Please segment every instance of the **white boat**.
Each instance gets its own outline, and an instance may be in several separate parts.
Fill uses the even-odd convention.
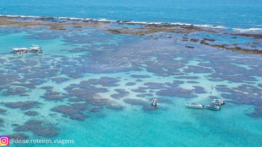
[[[221,107],[213,104],[209,104],[205,106],[206,109],[213,110],[217,111],[221,109]]]
[[[24,53],[28,51],[28,48],[13,48],[9,51],[12,53],[17,53],[15,54]]]
[[[225,101],[223,100],[218,99],[214,99],[212,102],[213,104],[218,105],[220,106],[225,104]]]
[[[29,48],[13,48],[9,51],[12,53],[20,54],[25,53],[31,52],[38,53],[43,53],[43,51],[42,47],[40,47],[37,45],[33,45]]]
[[[188,108],[199,109],[203,109],[204,107],[204,105],[195,103],[187,103],[186,106]]]
[[[41,53],[43,53],[42,47],[40,47],[37,45],[31,45],[33,46],[29,48],[30,52]]]

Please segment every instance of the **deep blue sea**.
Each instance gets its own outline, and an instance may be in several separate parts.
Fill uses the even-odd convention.
[[[153,22],[177,22],[195,24],[221,25],[221,26],[233,28],[262,28],[262,5],[261,0],[184,0],[112,0],[43,0],[45,1],[37,0],[0,0],[0,14],[5,15],[29,15],[67,17],[96,18],[94,19],[102,18],[114,20],[150,21]]]
[[[141,35],[116,34],[110,33],[111,29],[124,29],[134,31],[140,30],[145,25],[133,25],[114,23],[103,23],[85,22],[83,26],[72,25],[66,26],[65,30],[51,29],[45,26],[0,26],[0,138],[7,135],[12,139],[26,140],[35,139],[74,141],[63,145],[71,147],[200,147],[212,147],[216,146],[225,147],[258,147],[262,145],[262,57],[249,52],[245,54],[239,53],[239,50],[223,50],[217,45],[227,45],[231,47],[240,47],[255,50],[262,50],[262,39],[239,36],[221,31],[217,33],[205,32],[178,33],[164,32]],[[115,20],[125,20],[147,22],[175,22],[203,25],[216,25],[231,29],[236,28],[240,30],[260,30],[262,26],[262,5],[261,0],[0,0],[0,15],[7,15],[46,16],[87,18]],[[193,102],[205,105],[210,103],[216,98],[225,100],[226,104],[222,106],[220,111],[213,111],[206,109],[187,109],[184,104]],[[44,53],[11,54],[10,49],[17,47],[30,47],[33,43],[43,47]],[[10,143],[10,147],[40,147],[45,146],[58,147],[62,144],[33,143],[23,144]],[[158,99],[160,105],[156,108],[151,106],[152,99]],[[202,38],[207,38],[209,45],[201,43]]]

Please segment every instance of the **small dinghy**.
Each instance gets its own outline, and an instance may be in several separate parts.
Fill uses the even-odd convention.
[[[186,106],[187,108],[198,109],[203,109],[204,107],[204,105],[195,103],[187,103]]]
[[[155,107],[159,106],[158,105],[158,100],[157,99],[153,99],[151,105]]]
[[[204,107],[209,110],[213,110],[217,111],[221,109],[221,107],[213,104],[209,104]]]

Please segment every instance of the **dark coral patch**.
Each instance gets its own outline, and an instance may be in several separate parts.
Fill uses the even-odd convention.
[[[42,96],[41,97],[47,100],[53,100],[60,101],[68,97],[66,96],[68,95],[62,94],[64,93],[56,92],[51,90],[47,90],[47,92]]]
[[[100,93],[106,92],[109,91],[105,88],[96,88],[95,86],[83,85],[71,85],[65,88],[65,89],[68,93],[67,95],[74,97],[76,97],[82,99],[83,99],[94,96],[95,94]]]
[[[220,91],[221,92],[229,92],[229,93],[233,91],[233,90],[229,88],[225,85],[217,85],[216,90]]]
[[[241,85],[236,88],[233,88],[236,90],[249,93],[253,93],[262,94],[261,91],[261,89],[251,85],[243,84]]]
[[[189,81],[186,83],[197,84],[200,82],[193,81]]]
[[[2,91],[4,89],[9,88],[7,86],[5,87],[0,86],[0,91]]]
[[[157,98],[157,99],[159,103],[163,103],[172,104],[173,103],[172,99],[162,98]]]
[[[34,111],[28,111],[24,113],[26,114],[24,115],[33,116],[37,116],[38,114],[38,112]]]
[[[139,94],[135,96],[139,97],[152,97],[154,95],[152,94]]]
[[[104,108],[120,111],[118,110],[123,110],[124,109],[123,106],[118,105],[114,105],[112,104],[107,106]]]
[[[0,63],[3,63],[7,61],[5,59],[1,59],[0,57]]]
[[[134,82],[129,82],[125,84],[127,85],[125,86],[133,86],[137,84]]]
[[[192,42],[198,42],[199,40],[200,39],[192,38],[189,40]]]
[[[37,88],[35,87],[37,86],[33,83],[12,83],[13,86],[18,86],[25,87],[31,89]]]
[[[2,127],[4,122],[4,120],[0,118],[0,127]]]
[[[146,75],[130,75],[131,77],[136,78],[150,78],[150,76]]]
[[[197,96],[193,94],[193,90],[188,90],[180,88],[166,88],[166,89],[158,91],[156,94],[160,96],[176,97],[185,98],[193,98]]]
[[[70,49],[69,52],[76,53],[81,52],[85,52],[89,50],[86,48],[73,48],[75,49]]]
[[[116,84],[119,80],[114,78],[106,77],[101,77],[97,82],[98,85],[100,85],[108,87],[114,87],[119,85],[117,84]]]
[[[100,109],[96,108],[93,108],[89,111],[91,112],[95,112],[93,113],[100,112]]]
[[[152,103],[143,100],[135,99],[127,98],[129,99],[124,99],[124,102],[131,105],[135,105],[142,106],[142,110],[145,111],[150,111],[158,109],[150,104]]]
[[[150,89],[160,89],[165,88],[165,84],[161,83],[150,82],[143,84],[145,85]]]
[[[190,49],[194,49],[194,46],[185,46],[185,47]]]
[[[6,110],[0,108],[0,114],[4,114],[6,111]]]
[[[53,88],[52,86],[44,86],[42,87],[41,88],[41,89],[50,90],[54,89]]]
[[[58,129],[54,126],[51,124],[45,123],[41,121],[37,120],[31,120],[27,122],[22,126],[18,126],[16,129],[15,127],[15,131],[20,132],[30,131],[34,133],[35,135],[43,137],[54,137],[58,135]]]
[[[253,77],[240,75],[235,75],[233,76],[223,76],[223,79],[233,82],[237,82],[236,83],[240,82],[255,81],[257,80]]]
[[[88,91],[82,90],[81,91],[77,91],[77,94],[69,94],[76,98],[69,99],[71,100],[69,101],[76,102],[85,102],[86,107],[87,106],[92,106],[90,105],[101,108],[108,107],[110,107],[111,109],[112,102],[107,99],[101,97],[92,91]],[[113,106],[112,107],[113,109]]]
[[[203,87],[199,86],[193,86],[194,88],[194,92],[198,94],[201,94],[206,93],[205,89]]]
[[[262,99],[260,98],[262,95],[262,93],[259,91],[257,91],[256,87],[251,86],[247,85],[244,84],[236,88],[231,89],[224,85],[218,86],[215,88],[219,91],[223,92],[221,95],[222,97],[233,100],[231,101],[230,102],[237,104],[244,104],[248,105],[261,106],[262,104]],[[251,91],[256,91],[254,92],[249,92]]]
[[[217,78],[210,78],[207,80],[216,82],[223,81],[223,79]]]
[[[219,99],[219,97],[215,96],[209,96],[210,99]]]
[[[135,99],[127,98],[129,99],[124,99],[124,102],[128,104],[135,105],[140,105],[145,106],[143,105],[148,105],[149,103],[143,100]]]
[[[2,94],[6,96],[13,95],[20,95],[21,97],[21,95],[26,93],[27,92],[24,88],[18,87],[14,88],[8,88],[7,91],[2,92],[4,93]]]
[[[88,117],[87,115],[82,112],[87,109],[87,104],[83,103],[75,103],[77,104],[73,104],[69,106],[65,105],[61,105],[56,107],[50,110],[64,114],[65,116],[69,116],[70,118],[70,119],[83,121],[84,120]]]
[[[51,32],[41,32],[35,33],[31,35],[26,36],[26,39],[33,39],[42,40],[51,39],[55,39],[60,37],[59,33],[57,31],[53,31]]]
[[[14,108],[12,109],[18,108],[22,110],[26,110],[34,108],[39,106],[40,104],[39,102],[35,101],[26,101],[24,102],[9,102],[5,103],[5,106],[10,108]]]
[[[147,91],[146,92],[147,88],[148,87],[139,87],[136,89],[132,89],[133,92],[142,93],[146,93]]]
[[[114,87],[118,86],[117,82],[119,81],[118,79],[107,77],[102,77],[99,79],[91,79],[87,81],[83,81],[79,84],[84,85],[101,85],[107,87]]]
[[[189,65],[188,68],[184,69],[184,72],[191,73],[191,72],[194,73],[210,73],[213,71],[207,68],[197,66]]]
[[[196,76],[180,76],[177,78],[182,79],[193,79],[191,80],[195,79],[198,79],[198,77]]]
[[[124,90],[126,89],[116,89],[114,90],[119,93],[110,95],[111,97],[116,99],[120,99],[128,95],[130,93]]]
[[[178,86],[184,83],[185,82],[181,81],[175,80],[171,83],[164,83],[168,86],[171,87],[180,87]]]
[[[262,117],[262,106],[257,106],[254,108],[254,112],[253,112],[249,114],[246,115],[253,117],[260,118]]]
[[[83,114],[74,114],[76,115],[72,115],[70,118],[70,119],[74,120],[78,120],[81,121],[85,120],[88,116]]]
[[[7,74],[9,75],[1,74],[0,77],[0,81],[1,85],[4,85],[10,83],[16,82],[20,77],[17,75]]]
[[[10,139],[19,140],[25,140],[29,138],[29,136],[28,136],[23,133],[19,133],[10,135],[9,136]]]
[[[233,67],[230,67],[232,66],[226,68],[226,65],[223,66],[221,65],[223,67],[219,68],[215,68],[216,72],[214,73],[210,76],[208,77],[212,78],[210,80],[212,79],[220,81],[222,80],[226,80],[232,82],[238,83],[242,83],[255,81],[257,80],[253,77],[249,75],[251,75],[251,71],[249,74],[246,70],[242,71],[239,71]],[[236,73],[237,72],[239,73]]]
[[[52,78],[52,80],[59,84],[60,83],[62,83],[69,80],[69,78],[57,77],[59,78]]]
[[[261,106],[262,105],[262,101],[261,97],[260,99],[261,95],[260,96],[250,93],[248,94],[240,92],[232,92],[228,94],[221,94],[221,96],[225,98],[232,99],[232,102],[236,104],[244,104],[257,106]]]

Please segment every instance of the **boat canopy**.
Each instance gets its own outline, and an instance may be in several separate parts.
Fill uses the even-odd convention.
[[[18,51],[23,50],[27,50],[29,48],[13,48],[12,51]]]

